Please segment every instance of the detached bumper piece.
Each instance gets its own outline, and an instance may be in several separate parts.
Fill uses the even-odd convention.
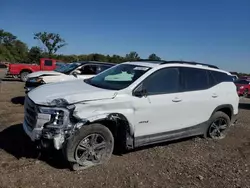
[[[238,118],[238,114],[234,115],[233,115],[231,119],[231,126],[235,125],[236,123],[237,125]]]

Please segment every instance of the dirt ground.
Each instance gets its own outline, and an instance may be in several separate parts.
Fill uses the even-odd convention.
[[[250,99],[245,99],[241,100],[240,105],[239,121],[236,125],[231,127],[228,135],[225,139],[218,141],[208,140],[201,138],[186,139],[181,141],[152,146],[128,153],[121,156],[113,155],[111,161],[106,165],[96,167],[83,171],[74,172],[70,171],[60,152],[44,153],[40,156],[29,140],[24,134],[21,125],[23,118],[23,100],[24,94],[23,83],[15,81],[7,81],[1,83],[0,88],[0,176],[0,187],[34,187],[38,188],[43,187],[79,187],[83,188],[92,187],[106,187],[110,188],[129,187],[152,187],[187,188],[202,187],[213,188],[250,187]]]

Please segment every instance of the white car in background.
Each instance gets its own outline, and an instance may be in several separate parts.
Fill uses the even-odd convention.
[[[84,61],[82,62],[75,62],[63,65],[53,71],[40,71],[32,73],[27,76],[27,80],[25,84],[26,93],[39,86],[44,84],[57,82],[68,81],[78,79],[85,79],[90,78],[107,69],[115,65],[116,64],[104,62],[90,61]]]

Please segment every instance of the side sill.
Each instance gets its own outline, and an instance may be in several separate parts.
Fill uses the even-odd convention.
[[[154,144],[160,143],[168,141],[179,140],[177,139],[185,138],[193,136],[196,136],[204,134],[207,130],[208,126],[208,121],[207,121],[200,124],[190,127],[177,130],[159,133],[154,134],[150,135],[143,136],[137,137],[135,139],[135,148],[138,147]]]

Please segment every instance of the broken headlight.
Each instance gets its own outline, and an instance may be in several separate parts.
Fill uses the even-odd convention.
[[[39,109],[40,113],[45,114],[50,114],[51,116],[50,120],[47,124],[46,122],[47,126],[48,124],[55,125],[59,125],[57,126],[63,125],[64,121],[64,110],[56,109],[46,108],[40,107]]]
[[[35,78],[30,78],[29,77],[28,82],[39,83],[45,83],[42,78],[37,77]]]

